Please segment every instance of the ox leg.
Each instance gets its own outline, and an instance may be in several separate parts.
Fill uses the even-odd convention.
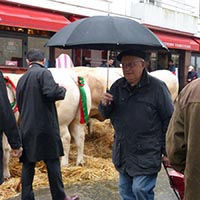
[[[70,145],[71,137],[69,131],[68,126],[64,125],[66,126],[61,127],[63,126],[60,127],[60,133],[63,146],[64,150],[64,156],[61,157],[61,166],[68,166],[69,162],[69,157]]]
[[[77,167],[78,165],[83,166],[84,162],[83,156],[84,152],[85,133],[85,126],[84,124],[80,124],[80,122],[75,120],[70,124],[70,130],[71,134],[74,139],[75,143],[77,147],[77,158],[76,163]]]
[[[9,144],[8,143],[6,136],[3,134],[3,141],[2,139],[3,143],[3,171],[4,179],[6,179],[10,178],[11,175],[10,174],[9,166],[10,156],[11,148]]]

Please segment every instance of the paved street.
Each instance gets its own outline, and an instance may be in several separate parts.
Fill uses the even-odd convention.
[[[82,183],[74,185],[66,185],[66,191],[70,194],[75,194],[75,193],[79,195],[81,200],[120,200],[119,193],[118,195],[117,181],[99,181],[101,182],[96,182]],[[159,174],[156,190],[155,188],[155,200],[177,200],[177,198],[174,193],[169,184],[168,178],[163,168]],[[49,189],[41,189],[37,191],[35,193],[36,200],[51,200]],[[20,200],[20,196],[19,196],[8,200]]]
[[[163,167],[161,171],[162,172],[160,172],[158,177],[157,186],[155,190],[155,200],[177,200],[176,194],[175,196],[173,189],[170,187],[169,183],[169,180],[165,171]]]

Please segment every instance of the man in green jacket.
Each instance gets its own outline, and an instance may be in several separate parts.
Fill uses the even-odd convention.
[[[200,86],[200,79],[196,79],[189,84],[181,91],[175,104],[175,109],[169,124],[166,139],[166,148],[168,157],[171,164],[175,169],[184,174],[185,191],[184,192],[184,200],[200,200],[200,134]]]

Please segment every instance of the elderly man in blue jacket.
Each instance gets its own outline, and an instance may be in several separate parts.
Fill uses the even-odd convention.
[[[163,159],[167,161],[165,146],[165,138],[167,127],[173,111],[173,104],[167,87],[164,82],[149,75],[145,69],[145,53],[140,51],[129,50],[123,52],[118,55],[118,59],[121,63],[124,76],[113,83],[109,91],[104,94],[99,105],[99,110],[104,118],[110,118],[115,131],[114,135],[113,154],[113,162],[116,168],[119,172],[119,189],[122,200],[154,200],[154,190],[156,183],[157,175],[161,168],[161,160]]]

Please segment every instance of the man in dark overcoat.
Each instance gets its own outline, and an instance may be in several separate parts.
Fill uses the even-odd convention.
[[[53,200],[78,200],[77,196],[70,197],[65,194],[60,167],[60,162],[59,157],[64,155],[59,131],[59,127],[55,101],[64,99],[66,90],[64,87],[60,86],[55,82],[51,73],[48,69],[45,69],[44,65],[45,59],[44,52],[38,49],[30,49],[27,54],[27,62],[29,66],[28,71],[19,79],[17,86],[17,99],[20,115],[20,125],[23,148],[24,150],[21,159],[23,164],[22,169],[22,200],[34,200],[34,195],[32,185],[34,174],[35,162],[43,160],[46,165],[48,174],[51,194]]]
[[[6,134],[8,141],[10,145],[13,150],[12,152],[12,156],[16,157],[20,157],[22,152],[21,141],[20,136],[16,122],[10,103],[8,97],[4,80],[2,73],[1,71],[0,74],[0,184],[2,184],[4,180],[3,173],[3,155],[2,138],[3,132]]]

